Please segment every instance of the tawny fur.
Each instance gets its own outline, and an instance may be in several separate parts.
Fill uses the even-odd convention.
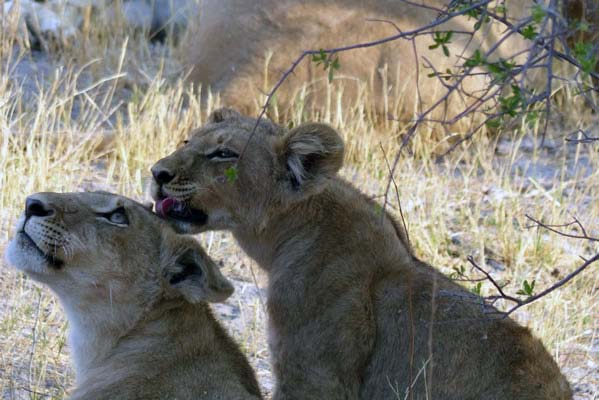
[[[434,10],[415,6],[399,0],[203,0],[198,23],[190,28],[185,48],[188,67],[192,68],[191,80],[221,94],[223,105],[235,107],[247,113],[255,113],[268,92],[303,51],[331,48],[378,40],[398,33],[396,26],[405,32],[431,24],[440,14]],[[439,31],[450,30],[456,32],[448,46],[451,55],[447,58],[440,48],[428,49],[434,42],[431,35],[417,36],[414,42],[402,39],[374,47],[339,54],[340,68],[335,74],[334,85],[342,90],[343,105],[354,105],[359,97],[362,104],[370,104],[381,112],[408,119],[439,99],[446,91],[438,78],[426,76],[433,71],[425,66],[425,59],[430,60],[437,71],[455,70],[475,49],[484,52],[497,45],[493,59],[511,57],[527,45],[517,34],[500,43],[505,27],[498,23],[484,26],[473,38],[457,32],[472,31],[476,20],[461,16],[434,29]],[[291,100],[305,96],[306,105],[327,106],[328,72],[307,57],[279,89],[273,102],[283,113],[287,111]],[[531,0],[506,1],[509,19],[515,21],[530,15]],[[472,101],[462,96],[452,96],[446,104],[440,107],[438,115],[447,112],[448,117],[462,111]],[[480,75],[464,80],[463,87],[470,91],[479,90],[489,82]],[[438,9],[445,8],[449,0],[430,0],[423,3]],[[331,98],[331,103],[335,105],[337,98]],[[365,91],[370,94],[362,98]]]
[[[237,160],[238,177],[232,181],[222,178],[235,160],[216,160],[213,155],[214,150],[226,148],[239,154],[245,147],[255,122],[230,110],[217,110],[206,125],[193,132],[187,144],[153,166],[153,172],[168,171],[175,179],[162,185],[154,184],[154,196],[159,199],[173,196],[172,188],[182,182],[196,192],[186,198],[188,207],[205,211],[209,217],[203,227],[182,221],[172,221],[178,230],[230,229],[242,248],[268,273],[269,338],[275,376],[277,381],[274,399],[403,399],[409,390],[409,399],[480,400],[571,400],[570,388],[555,362],[542,345],[528,330],[509,319],[490,319],[482,313],[480,299],[413,255],[400,225],[354,187],[337,176],[343,157],[343,144],[338,134],[326,125],[311,123],[288,131],[267,121],[262,121],[242,157]]]
[[[237,346],[214,318],[206,301],[223,301],[234,289],[195,240],[175,233],[170,227],[142,205],[123,197],[105,193],[39,193],[29,198],[41,202],[50,215],[22,217],[7,252],[9,262],[36,280],[49,286],[58,296],[66,312],[69,323],[69,343],[76,368],[76,385],[71,395],[70,400],[196,399],[215,400],[256,400],[262,398],[252,368]],[[128,220],[127,225],[110,223],[108,213],[122,206]],[[50,265],[42,254],[50,255],[61,262],[60,266]]]

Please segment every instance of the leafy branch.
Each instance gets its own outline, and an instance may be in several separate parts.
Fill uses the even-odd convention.
[[[329,82],[334,78],[334,73],[343,67],[339,56],[349,51],[377,46],[399,40],[405,40],[411,43],[416,60],[417,82],[420,74],[420,58],[417,53],[415,39],[424,36],[433,38],[429,50],[439,49],[447,58],[452,54],[451,44],[456,35],[467,35],[470,43],[485,24],[500,23],[505,29],[501,37],[486,51],[477,50],[465,56],[465,47],[458,58],[462,61],[450,69],[439,71],[431,61],[422,56],[423,65],[431,71],[427,75],[429,79],[436,79],[445,91],[425,108],[420,102],[414,118],[409,121],[399,149],[391,162],[385,157],[389,172],[389,177],[384,195],[383,207],[386,207],[391,186],[396,187],[393,177],[402,153],[422,124],[437,123],[449,134],[453,125],[465,118],[478,116],[480,121],[449,148],[442,157],[473,137],[483,127],[498,128],[509,120],[521,117],[530,125],[544,117],[542,132],[544,138],[553,112],[552,101],[554,82],[571,81],[568,77],[561,76],[553,69],[555,61],[562,61],[574,67],[577,72],[574,79],[579,93],[590,107],[599,112],[599,106],[592,94],[599,93],[598,55],[593,49],[593,43],[578,41],[570,48],[564,45],[572,29],[558,11],[560,7],[560,0],[549,0],[543,5],[536,3],[527,17],[515,22],[508,20],[506,6],[492,0],[453,0],[443,9],[408,0],[398,0],[406,4],[437,12],[437,17],[429,23],[416,29],[405,31],[392,21],[379,21],[393,25],[398,33],[381,39],[333,48],[302,51],[267,94],[254,126],[239,159],[243,157],[276,92],[306,57],[310,57],[311,61],[328,72]],[[470,264],[484,276],[480,279],[469,279],[476,282],[473,292],[480,294],[484,281],[489,281],[499,294],[483,299],[492,305],[500,299],[512,303],[512,307],[501,314],[505,317],[565,285],[599,259],[598,252],[565,277],[546,289],[536,293],[536,281],[524,280],[515,295],[509,295],[493,277],[476,263],[472,257],[467,257]],[[519,35],[529,41],[529,47],[505,57],[498,56],[498,49],[513,37]],[[574,223],[584,234],[579,235],[563,232],[556,226],[547,225],[528,216],[536,225],[559,235],[582,240],[598,241],[588,235],[576,218]],[[474,22],[471,30],[462,32],[441,29],[442,25],[456,18],[464,16],[472,18]],[[459,114],[433,117],[435,110],[444,110],[456,96],[467,104]],[[472,91],[465,84],[469,77],[487,76],[489,84],[480,90]],[[529,74],[539,72],[545,73],[546,84],[541,89],[529,87]],[[577,143],[591,143],[599,140],[580,130],[577,140],[568,136],[567,141]],[[417,97],[421,103],[420,87],[417,83]],[[462,277],[464,270],[457,270],[455,276]],[[578,24],[578,29],[584,29],[584,25]]]

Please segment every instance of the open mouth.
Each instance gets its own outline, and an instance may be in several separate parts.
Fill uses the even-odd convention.
[[[208,218],[207,214],[204,211],[190,207],[186,202],[172,197],[166,197],[156,201],[155,206],[156,212],[159,216],[193,224],[202,225],[206,223]]]
[[[64,265],[63,261],[52,255],[49,255],[42,251],[29,235],[24,231],[20,231],[19,234],[24,241],[32,248],[47,262],[49,266],[54,268],[59,269]]]

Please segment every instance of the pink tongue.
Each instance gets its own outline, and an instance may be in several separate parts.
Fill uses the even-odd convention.
[[[169,211],[172,210],[179,201],[171,197],[168,197],[157,201],[155,205],[156,207],[156,213],[162,217],[166,217]]]

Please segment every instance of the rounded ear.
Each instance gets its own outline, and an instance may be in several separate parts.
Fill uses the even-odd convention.
[[[329,179],[336,175],[343,163],[344,153],[344,147],[343,140],[333,128],[327,125],[318,123],[306,123],[287,132],[284,136],[277,150],[279,157],[286,166],[288,186],[292,192],[299,193],[303,196],[316,194],[323,189]]]
[[[242,117],[239,112],[231,108],[222,108],[214,110],[209,116],[207,121],[210,123],[219,123],[231,119],[237,119]]]
[[[221,302],[230,297],[234,290],[232,285],[221,273],[215,264],[199,246],[185,248],[180,254],[171,259],[163,271],[163,275],[170,287],[180,293],[185,299],[191,303],[197,303],[201,301],[217,302]]]

